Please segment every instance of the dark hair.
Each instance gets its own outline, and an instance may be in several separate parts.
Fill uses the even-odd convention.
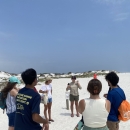
[[[97,79],[93,79],[89,81],[87,88],[88,92],[89,92],[93,95],[99,95],[100,91],[101,93],[102,87],[102,83]]]
[[[71,79],[76,79],[76,76],[72,76]]]
[[[26,70],[21,74],[22,79],[26,85],[31,85],[37,77],[37,74],[35,70],[31,68]]]
[[[12,90],[17,83],[13,83],[9,82],[7,84],[1,91],[3,93],[3,97],[6,98],[7,98],[8,93]]]
[[[113,85],[111,86],[116,86],[118,84],[119,80],[119,78],[115,72],[112,72],[108,73],[105,77],[105,79],[111,83]]]

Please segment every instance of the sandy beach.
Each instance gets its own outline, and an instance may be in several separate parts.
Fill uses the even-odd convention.
[[[71,79],[67,78],[63,78],[59,79],[55,79],[52,81],[53,91],[53,96],[52,113],[52,118],[53,118],[55,122],[51,123],[50,126],[50,130],[73,130],[78,121],[81,119],[81,114],[80,117],[78,117],[76,115],[72,118],[71,116],[70,118],[70,110],[67,110],[66,107],[66,102],[65,95],[67,83],[71,82]],[[119,86],[124,90],[128,101],[130,101],[130,88],[129,90],[130,82],[130,73],[119,73],[118,75],[120,79]],[[82,87],[82,88],[80,91],[79,89],[80,99],[83,99],[89,97],[89,94],[86,89],[88,82],[88,81],[93,78],[80,78],[76,79],[78,80]],[[0,108],[0,130],[8,130],[8,120],[6,114],[1,113],[3,112]],[[98,76],[98,78],[102,83],[103,86],[102,91],[100,94],[100,95],[103,99],[103,94],[108,92],[108,87],[107,83],[104,78],[104,76]],[[126,122],[121,122],[120,125],[120,130],[129,130],[130,124],[130,120]],[[40,104],[40,115],[43,116],[43,112],[44,106],[43,104]],[[38,91],[40,89],[41,85],[37,85],[36,87]],[[19,86],[21,87],[25,86],[23,85]]]

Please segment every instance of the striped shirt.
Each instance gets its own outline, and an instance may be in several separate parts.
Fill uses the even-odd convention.
[[[10,92],[9,92],[6,99],[7,111],[6,112],[7,114],[12,113],[15,111],[16,111],[16,98],[10,95]]]

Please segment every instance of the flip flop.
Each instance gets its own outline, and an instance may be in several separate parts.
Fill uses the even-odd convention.
[[[74,114],[71,114],[71,117],[74,117]]]
[[[48,121],[49,124],[51,124],[51,121]]]
[[[80,115],[78,114],[75,115],[78,117],[80,117]]]
[[[55,122],[53,121],[55,120],[51,119],[48,121]]]

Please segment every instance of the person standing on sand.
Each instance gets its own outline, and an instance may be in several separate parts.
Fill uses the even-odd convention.
[[[46,92],[48,94],[48,98],[47,105],[44,104],[44,115],[46,120],[50,122],[50,121],[53,122],[54,122],[54,121],[51,116],[51,112],[52,100],[52,84],[51,86],[52,79],[50,77],[46,77],[45,82],[45,83],[41,88],[39,91],[39,93],[45,94]],[[47,111],[48,109],[48,113],[49,119],[47,116]]]
[[[68,83],[68,85],[66,89],[66,91],[70,90],[70,95],[71,109],[71,117],[74,117],[73,108],[74,103],[75,103],[76,111],[77,112],[76,116],[79,117],[78,107],[79,95],[78,89],[82,89],[82,88],[78,81],[76,81],[76,76],[72,76],[71,78],[72,82],[70,83]]]
[[[34,86],[36,86],[37,82],[37,74],[35,70],[31,68],[24,71],[21,75],[23,82],[24,80],[25,85],[18,93],[16,99],[16,112],[14,130],[49,130],[49,127],[48,122],[39,115],[40,113],[40,108],[41,96],[35,91],[34,90]],[[43,127],[40,126],[40,123],[44,124],[43,125]]]
[[[98,74],[94,73],[93,78],[96,79],[97,79],[97,75]]]
[[[111,72],[107,74],[106,74],[105,78],[108,83],[108,86],[110,86],[110,89],[107,96],[107,100],[109,101],[110,106],[111,110],[110,108],[110,113],[109,113],[107,121],[107,125],[109,129],[110,130],[119,130],[119,121],[118,116],[119,114],[118,109],[123,100],[127,99],[126,98],[124,91],[118,86],[119,78],[115,72]]]
[[[83,126],[83,130],[108,130],[107,126],[106,125],[107,117],[110,110],[110,107],[107,100],[105,99],[101,99],[99,95],[102,89],[102,85],[100,81],[97,79],[93,79],[89,81],[87,88],[88,92],[90,93],[90,97],[89,98],[80,100],[78,109],[79,111],[83,116],[84,125]]]
[[[16,94],[17,96],[19,89],[15,86],[18,84],[20,84],[20,82],[18,78],[14,76],[13,76],[9,78],[9,82],[7,84],[1,91],[3,94],[4,98],[6,98],[6,111],[8,118],[9,122],[9,126],[8,130],[14,130],[14,124],[16,109]]]

